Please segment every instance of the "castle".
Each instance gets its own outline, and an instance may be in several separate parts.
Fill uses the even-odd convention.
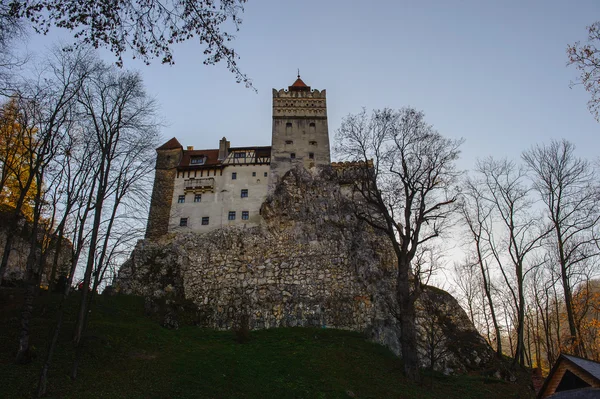
[[[176,138],[171,139],[157,149],[155,177],[147,229],[145,238],[156,238],[171,232],[204,232],[231,225],[255,226],[261,222],[260,208],[267,196],[275,187],[285,173],[298,164],[307,168],[330,164],[330,155],[326,99],[326,90],[313,90],[302,81],[299,74],[296,80],[288,89],[273,90],[272,146],[232,147],[225,137],[220,140],[218,149],[208,149],[196,150],[190,145],[185,150]]]
[[[191,301],[197,309],[195,325],[216,329],[233,329],[245,324],[251,329],[298,326],[355,330],[399,353],[399,327],[395,309],[396,257],[389,240],[353,214],[351,187],[361,163],[331,163],[325,91],[312,90],[299,78],[286,90],[273,90],[272,142],[270,147],[232,147],[225,137],[219,141],[219,148],[198,150],[191,147],[184,149],[175,137],[157,149],[156,171],[146,238],[139,241],[130,257],[120,269],[116,286],[122,292],[145,296],[150,302],[160,299]],[[487,367],[495,357],[492,349],[478,333],[454,298],[439,289],[424,289],[417,305],[420,339],[431,335],[431,320],[441,320],[435,332],[444,338],[435,350],[440,357],[434,367],[446,373],[463,372],[475,368]],[[418,343],[422,365],[434,368],[431,349],[424,338]],[[227,226],[242,226],[248,228],[219,228]],[[422,304],[433,303],[433,311]],[[165,316],[177,311],[175,305]],[[202,234],[167,234],[187,232]]]

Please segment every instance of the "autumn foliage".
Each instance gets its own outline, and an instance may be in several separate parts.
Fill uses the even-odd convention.
[[[31,150],[31,144],[35,138],[36,129],[23,123],[17,100],[11,99],[0,107],[0,205],[5,209],[14,209],[30,177],[31,166],[34,156]],[[24,202],[21,206],[21,213],[30,221],[33,216],[33,196],[36,190],[35,178],[27,189]]]

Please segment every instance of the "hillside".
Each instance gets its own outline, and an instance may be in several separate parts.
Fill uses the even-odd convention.
[[[61,345],[50,374],[49,394],[56,398],[362,398],[522,398],[533,398],[526,373],[520,376],[521,383],[511,383],[480,375],[448,377],[438,373],[426,373],[421,384],[410,383],[401,376],[401,361],[383,346],[369,342],[359,333],[340,330],[305,328],[288,328],[253,331],[248,342],[238,343],[233,333],[201,329],[191,325],[184,325],[176,331],[161,327],[157,321],[144,315],[144,307],[142,298],[127,296],[99,297],[92,311],[85,354],[78,381],[73,382],[68,377],[72,353],[69,342],[75,303],[69,303],[68,322],[61,337]],[[58,296],[39,297],[32,323],[32,336],[37,358],[30,365],[16,366],[12,362],[18,331],[19,298],[17,290],[2,290],[0,297],[0,385],[0,396],[4,398],[31,397],[45,352],[46,340],[53,322]]]

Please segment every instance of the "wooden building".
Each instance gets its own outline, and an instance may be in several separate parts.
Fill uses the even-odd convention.
[[[561,354],[538,393],[537,399],[550,398],[563,399],[572,398],[600,398],[600,363],[570,355]]]

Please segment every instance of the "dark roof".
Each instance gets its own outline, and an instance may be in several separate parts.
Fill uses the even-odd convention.
[[[559,358],[556,361],[545,380],[543,385],[538,393],[537,397],[540,398],[544,395],[547,386],[562,360],[571,364],[571,367],[575,367],[590,375],[593,378],[600,381],[600,376],[598,373],[600,370],[600,363],[595,362],[590,360],[577,357],[572,355],[560,354]],[[547,398],[557,398],[566,399],[572,397],[565,396],[555,396],[559,393],[550,396]],[[582,396],[581,399],[587,398],[598,397],[593,395],[597,395],[595,390],[591,396]],[[574,399],[580,397],[573,397]],[[565,391],[566,393],[571,391]]]
[[[562,356],[569,360],[581,368],[600,381],[600,363],[586,359],[570,355],[563,354]]]
[[[164,150],[173,149],[182,148],[182,146],[179,142],[174,136],[173,138],[172,138],[168,141],[156,149],[159,150]]]
[[[192,169],[199,169],[207,167],[214,167],[222,165],[222,160],[218,160],[219,153],[219,149],[205,149],[201,150],[184,150],[183,155],[179,164],[179,168]],[[233,147],[229,148],[229,153],[238,150],[255,150],[255,157],[270,157],[271,151],[271,146],[251,146],[247,147]],[[191,166],[190,162],[191,158],[197,156],[204,156],[207,158],[203,164],[199,165],[195,164]]]
[[[583,388],[581,389],[569,390],[556,393],[552,395],[548,396],[548,399],[596,399],[600,398],[600,388]]]

